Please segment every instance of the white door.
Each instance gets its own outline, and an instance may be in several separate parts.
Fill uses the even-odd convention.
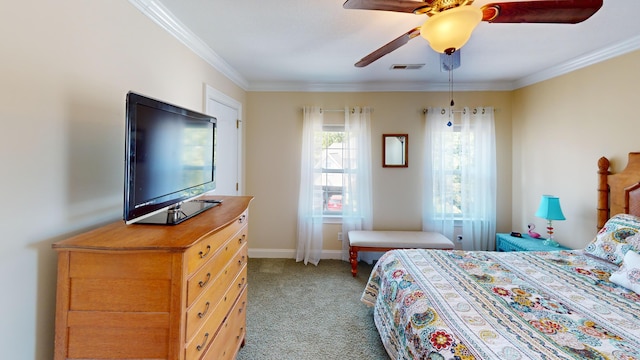
[[[241,194],[240,173],[241,166],[240,161],[240,148],[241,104],[207,85],[206,92],[206,113],[217,118],[216,153],[216,189],[211,193],[219,195],[231,195],[233,196]]]

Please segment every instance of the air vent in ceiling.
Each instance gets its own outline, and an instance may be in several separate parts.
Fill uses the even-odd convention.
[[[394,64],[391,66],[391,70],[415,70],[420,69],[426,64]]]

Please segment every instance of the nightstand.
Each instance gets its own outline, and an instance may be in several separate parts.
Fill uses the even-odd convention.
[[[496,247],[497,251],[507,252],[516,251],[548,251],[567,250],[568,248],[561,245],[557,247],[543,244],[544,238],[535,239],[526,234],[522,234],[522,238],[514,237],[507,233],[498,233],[496,236]]]

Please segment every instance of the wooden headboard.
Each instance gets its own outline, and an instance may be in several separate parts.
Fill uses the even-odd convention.
[[[598,161],[598,179],[597,222],[597,229],[600,230],[604,225],[610,216],[621,213],[625,213],[640,216],[640,152],[631,152],[628,157],[628,161],[625,169],[618,173],[612,175],[609,171],[610,161],[605,157],[601,157]]]

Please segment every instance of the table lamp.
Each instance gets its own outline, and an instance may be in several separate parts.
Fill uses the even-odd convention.
[[[543,195],[538,209],[534,216],[548,220],[547,227],[548,238],[544,242],[545,245],[558,246],[560,245],[553,238],[553,231],[552,220],[565,220],[565,217],[562,212],[559,201],[559,198],[551,195]]]

